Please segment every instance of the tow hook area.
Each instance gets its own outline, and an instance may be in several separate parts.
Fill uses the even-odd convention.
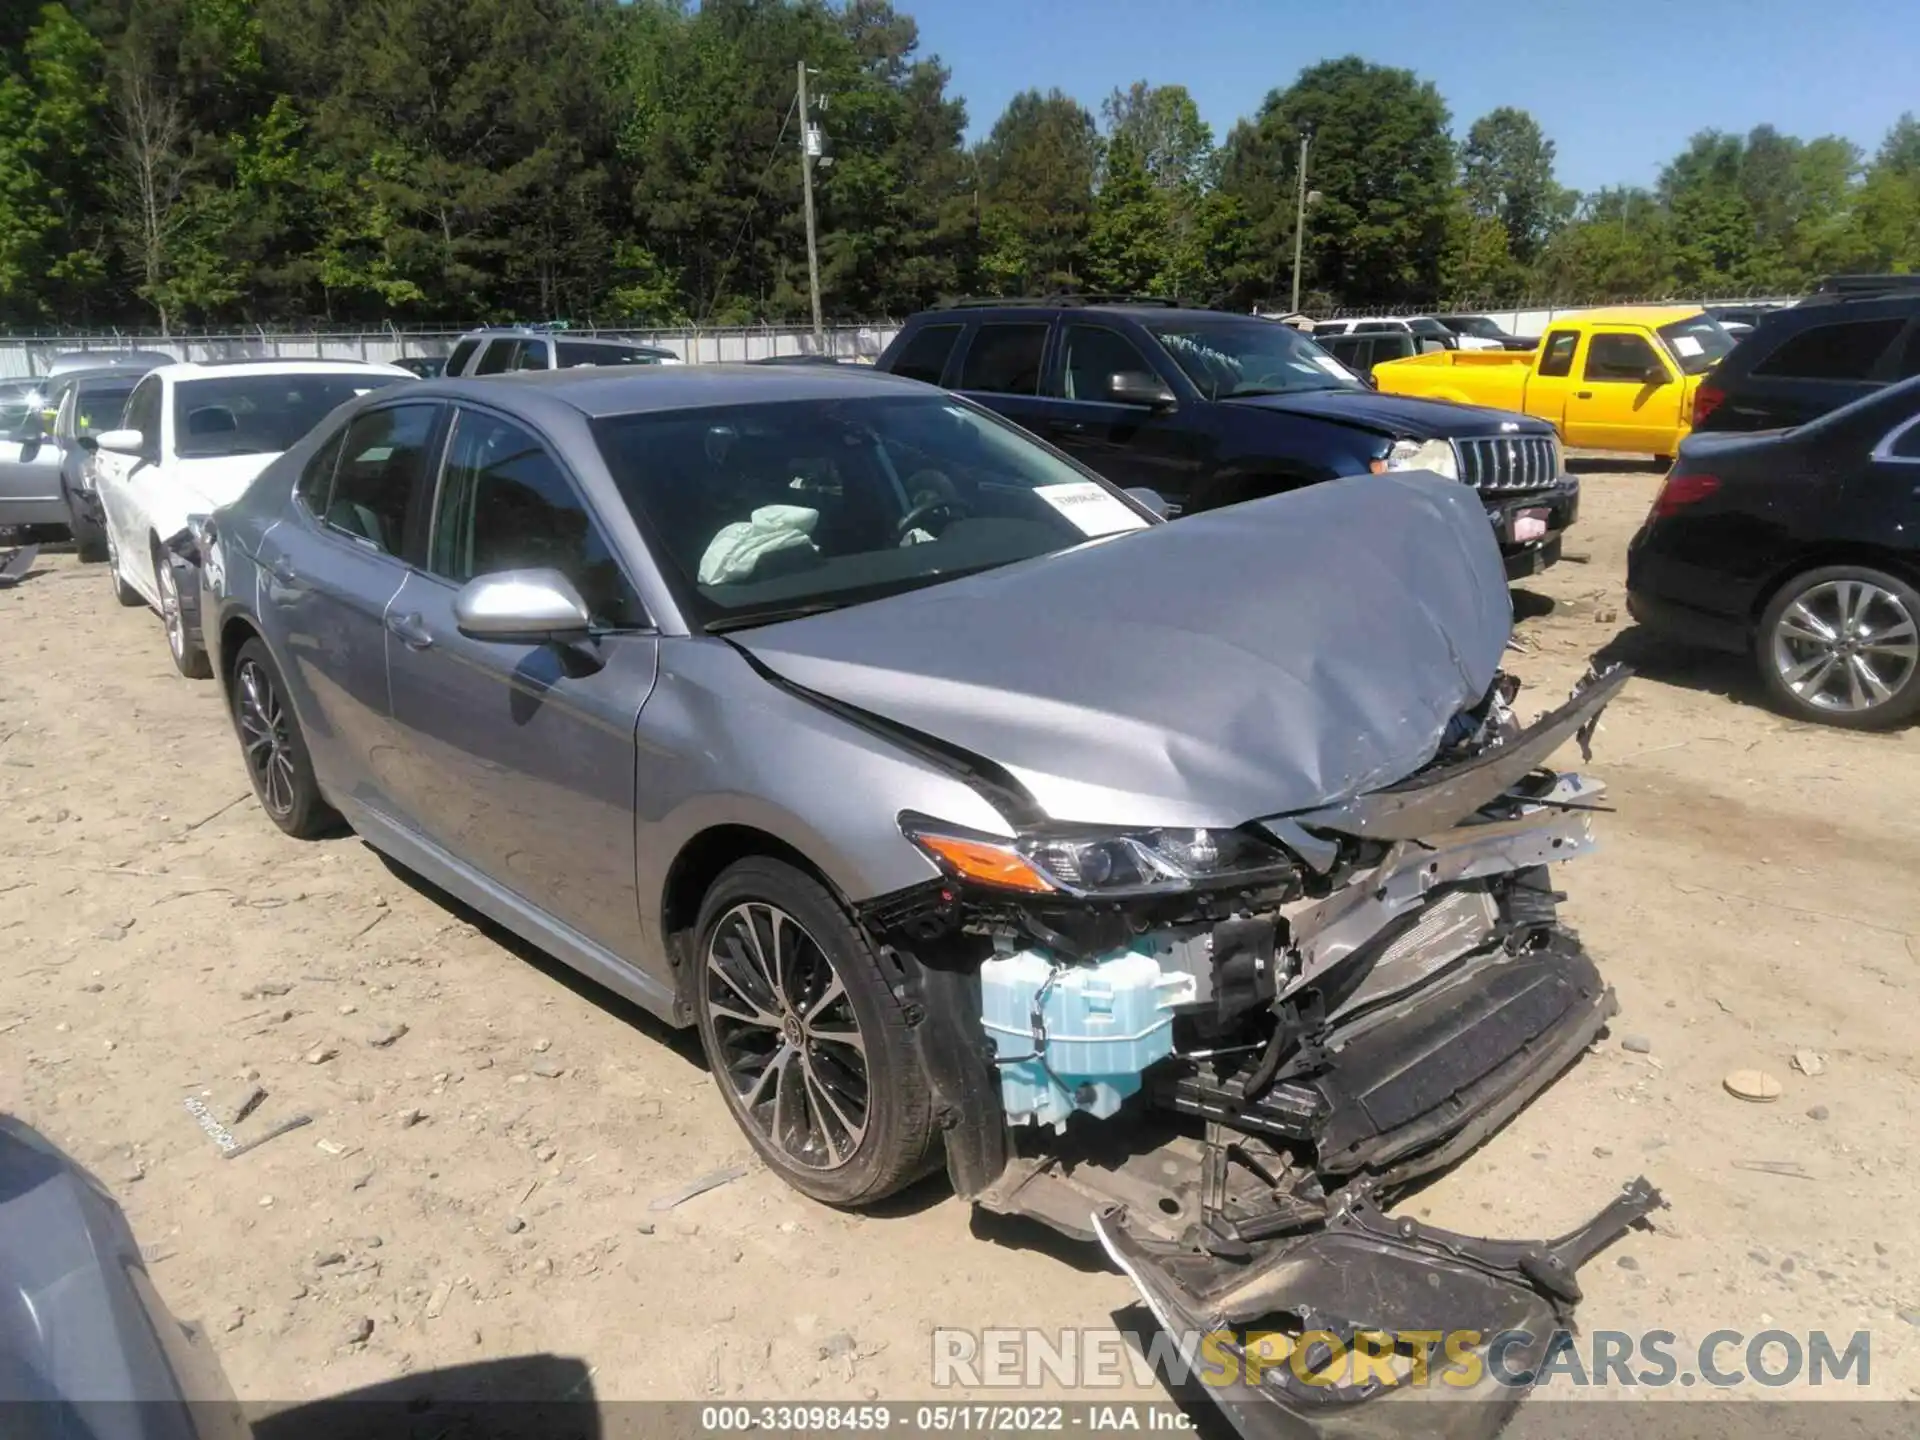
[[[1496,1436],[1529,1388],[1511,1377],[1532,1375],[1582,1295],[1575,1274],[1590,1258],[1666,1201],[1645,1178],[1638,1178],[1589,1221],[1555,1240],[1499,1241],[1462,1235],[1384,1214],[1357,1186],[1334,1196],[1324,1227],[1262,1248],[1247,1264],[1145,1243],[1130,1233],[1119,1208],[1094,1216],[1096,1233],[1227,1418],[1247,1440],[1443,1435],[1454,1440]],[[1497,1374],[1488,1359],[1496,1340],[1501,1350]]]

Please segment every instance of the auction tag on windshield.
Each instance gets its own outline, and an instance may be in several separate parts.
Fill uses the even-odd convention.
[[[1672,338],[1672,346],[1676,353],[1683,357],[1694,357],[1703,353],[1703,346],[1700,340],[1693,336],[1682,334]]]
[[[1150,523],[1099,485],[1089,480],[1036,487],[1034,493],[1062,514],[1086,536],[1095,537],[1146,527]]]

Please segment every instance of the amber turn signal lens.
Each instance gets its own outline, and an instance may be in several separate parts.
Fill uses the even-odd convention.
[[[992,843],[935,834],[916,833],[913,837],[919,844],[940,859],[957,875],[980,883],[1032,893],[1052,892],[1055,888],[1015,851]]]

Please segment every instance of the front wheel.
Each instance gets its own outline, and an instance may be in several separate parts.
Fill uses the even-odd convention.
[[[180,674],[191,679],[210,679],[212,672],[209,656],[197,639],[188,635],[182,603],[179,580],[179,565],[157,544],[154,549],[155,584],[161,601],[161,615],[171,656]]]
[[[711,887],[700,909],[692,984],[697,1022],[713,1074],[733,1116],[770,1169],[795,1188],[829,1205],[855,1206],[878,1201],[925,1173],[937,1139],[928,1087],[910,1048],[906,1016],[870,945],[821,883],[792,865],[760,856],[734,863]]]
[[[306,745],[277,669],[264,642],[255,637],[243,643],[236,655],[229,703],[250,780],[263,809],[279,828],[295,838],[308,839],[323,835],[339,822],[321,794]]]
[[[1870,729],[1896,725],[1920,712],[1920,595],[1905,579],[1865,566],[1831,566],[1812,570],[1789,581],[1765,608],[1756,639],[1756,656],[1766,689],[1784,710],[1800,718],[1848,728]]]

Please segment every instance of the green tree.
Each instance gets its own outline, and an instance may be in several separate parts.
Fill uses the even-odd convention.
[[[1417,303],[1433,299],[1447,238],[1456,167],[1446,108],[1436,89],[1409,71],[1379,66],[1351,56],[1310,67],[1287,90],[1270,93],[1254,121],[1241,123],[1229,137],[1220,184],[1242,200],[1260,250],[1241,261],[1275,276],[1291,261],[1270,253],[1273,242],[1291,242],[1291,185],[1274,185],[1272,176],[1295,177],[1300,132],[1312,127],[1307,181],[1322,197],[1308,216],[1306,282],[1348,303]],[[1235,286],[1245,298],[1249,277],[1243,267]]]
[[[1669,220],[1654,196],[1641,188],[1601,189],[1583,199],[1577,218],[1557,232],[1536,264],[1536,288],[1548,299],[1565,304],[1652,298],[1671,293],[1674,285]]]
[[[1504,233],[1512,259],[1522,265],[1531,263],[1570,214],[1575,197],[1556,183],[1554,175],[1555,146],[1527,111],[1502,106],[1473,123],[1462,151],[1463,190],[1469,214],[1477,221],[1496,220]]]
[[[1107,143],[1102,179],[1090,220],[1086,250],[1086,271],[1095,290],[1121,293],[1168,293],[1178,283],[1173,271],[1173,230],[1169,195],[1157,186],[1132,135],[1122,130]]]
[[[0,69],[0,319],[80,318],[106,276],[106,242],[98,217],[102,208],[98,179],[104,134],[104,47],[63,4],[47,4],[29,18],[16,14],[10,27],[19,40],[6,49],[19,60]]]
[[[1852,250],[1860,268],[1895,273],[1920,272],[1920,122],[1908,112],[1891,128],[1871,163],[1859,192]]]
[[[1001,294],[1036,293],[1062,288],[1080,288],[1086,274],[1085,249],[1102,146],[1090,113],[1056,89],[1046,94],[1030,90],[1014,97],[975,153],[979,192],[982,275]]]

